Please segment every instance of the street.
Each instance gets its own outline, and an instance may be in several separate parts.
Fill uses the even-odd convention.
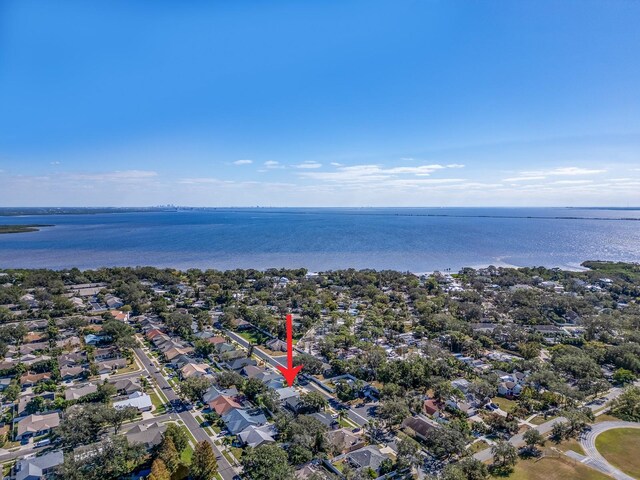
[[[205,440],[211,444],[217,459],[219,472],[224,480],[233,480],[237,473],[233,466],[231,465],[213,441],[189,411],[185,411],[175,414],[179,419],[183,421],[185,425],[198,442]],[[181,400],[178,395],[142,348],[135,348],[134,350],[144,368],[155,380],[158,386],[170,402],[173,400]]]

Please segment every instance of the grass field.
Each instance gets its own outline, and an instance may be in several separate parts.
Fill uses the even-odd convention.
[[[253,330],[246,330],[241,332],[237,332],[241,337],[255,345],[260,345],[269,340],[269,337],[260,332],[256,330],[252,329]]]
[[[623,428],[605,431],[596,437],[596,447],[601,454],[612,464],[629,475],[640,479],[640,429]]]
[[[538,460],[520,460],[514,469],[512,474],[507,477],[491,477],[496,479],[505,478],[512,480],[574,480],[578,479],[583,480],[610,480],[610,477],[572,460],[566,457],[545,457]]]
[[[506,412],[510,412],[517,404],[515,401],[511,400],[501,397],[496,397],[492,399],[493,403],[497,404],[500,408]]]

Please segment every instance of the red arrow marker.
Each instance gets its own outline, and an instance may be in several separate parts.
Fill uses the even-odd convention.
[[[292,386],[296,376],[302,368],[302,365],[294,367],[293,364],[292,323],[292,315],[287,313],[286,318],[287,347],[287,360],[288,366],[286,367],[279,365],[277,367],[280,371],[284,377],[288,385]]]

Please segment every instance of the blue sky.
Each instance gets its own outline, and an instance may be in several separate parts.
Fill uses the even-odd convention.
[[[640,2],[625,0],[569,0],[269,1],[57,1],[6,0],[0,4],[0,205],[142,205],[167,204],[219,206],[379,206],[640,205]]]

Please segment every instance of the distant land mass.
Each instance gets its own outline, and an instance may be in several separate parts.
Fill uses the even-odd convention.
[[[49,227],[54,225],[34,224],[29,224],[25,225],[0,225],[0,234],[23,233],[33,232],[38,231],[40,227]]]
[[[175,211],[178,209],[173,206],[158,206],[156,207],[0,207],[0,216],[54,215],[72,215],[95,214],[118,213],[162,212]]]

